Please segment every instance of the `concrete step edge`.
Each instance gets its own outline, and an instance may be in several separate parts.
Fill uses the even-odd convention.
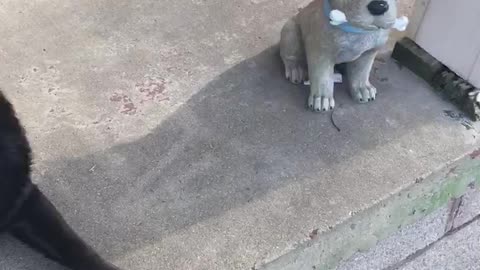
[[[446,165],[442,168],[425,176],[413,179],[411,184],[403,189],[388,195],[385,199],[365,210],[355,214],[344,222],[335,226],[331,230],[323,232],[310,241],[298,245],[295,249],[280,257],[257,268],[263,270],[306,270],[317,269],[325,270],[334,269],[340,262],[349,258],[358,251],[365,251],[375,246],[377,242],[396,232],[401,228],[416,222],[438,209],[446,205],[453,199],[459,198],[465,194],[470,187],[480,185],[480,148]]]

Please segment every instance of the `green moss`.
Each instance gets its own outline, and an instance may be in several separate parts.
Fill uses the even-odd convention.
[[[373,247],[376,243],[404,226],[411,224],[428,215],[447,204],[453,198],[461,197],[473,182],[480,186],[480,162],[468,156],[445,169],[434,174],[420,182],[414,182],[411,186],[371,208],[354,216],[342,224],[337,226],[332,230],[321,234],[315,243],[310,243],[286,256],[268,265],[264,269],[268,270],[287,269],[303,270],[315,266],[315,269],[327,270],[335,268],[341,260],[347,259],[352,256],[355,252]]]

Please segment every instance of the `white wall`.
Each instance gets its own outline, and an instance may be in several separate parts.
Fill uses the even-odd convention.
[[[428,52],[463,78],[468,80],[477,87],[480,87],[480,0],[418,0],[413,11],[415,15],[413,16],[412,25],[409,30],[409,36],[414,39],[417,43]]]

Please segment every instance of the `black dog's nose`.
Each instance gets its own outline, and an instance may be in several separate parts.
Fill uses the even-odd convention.
[[[385,1],[380,1],[374,0],[376,1],[371,1],[369,5],[367,7],[370,13],[375,16],[379,16],[384,14],[388,11],[389,7],[388,3]]]

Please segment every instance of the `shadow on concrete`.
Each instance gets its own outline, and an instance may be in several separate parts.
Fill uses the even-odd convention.
[[[416,101],[423,93],[393,85],[388,78],[374,77],[380,93],[377,101],[368,105],[356,105],[341,86],[336,90],[337,108],[334,119],[343,131],[339,132],[331,125],[329,114],[316,114],[307,111],[304,106],[307,95],[307,87],[290,85],[283,77],[277,48],[273,47],[250,59],[246,60],[227,71],[206,86],[144,138],[78,159],[58,160],[50,165],[52,169],[42,176],[50,189],[44,188],[74,227],[103,253],[111,257],[120,257],[126,253],[160,241],[163,237],[261,198],[272,191],[307,178],[317,180],[319,192],[335,188],[335,168],[352,160],[360,153],[372,150],[408,132],[415,126],[431,120],[437,112],[417,108]],[[375,64],[381,69],[398,69],[392,62]]]

